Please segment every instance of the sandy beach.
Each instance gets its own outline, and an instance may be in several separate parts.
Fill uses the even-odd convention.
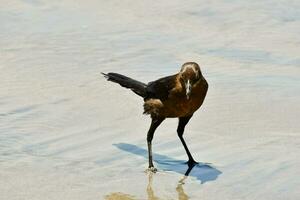
[[[0,200],[56,200],[60,199],[85,200],[91,199],[116,200],[271,200],[291,200],[300,199],[300,120],[300,2],[291,0],[239,1],[178,1],[139,1],[65,0],[61,1],[31,0],[0,0]],[[145,172],[148,165],[146,135],[151,122],[149,116],[143,115],[143,100],[132,92],[105,80],[101,72],[117,72],[146,83],[165,76],[177,73],[183,62],[192,61],[199,63],[203,74],[209,83],[209,89],[203,105],[194,115],[186,128],[184,137],[198,165],[191,169],[185,164],[186,154],[176,134],[178,119],[166,119],[156,132],[153,141],[154,160],[159,172],[153,174]]]

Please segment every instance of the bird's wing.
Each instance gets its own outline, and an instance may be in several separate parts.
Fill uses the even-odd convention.
[[[149,82],[147,86],[147,94],[146,98],[156,98],[161,100],[165,100],[169,98],[168,97],[171,89],[172,90],[175,87],[176,83],[176,78],[177,74],[175,75],[173,75],[161,78],[155,81]]]

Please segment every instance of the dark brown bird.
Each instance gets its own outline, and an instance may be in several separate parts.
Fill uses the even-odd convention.
[[[102,73],[109,81],[116,82],[122,86],[130,89],[140,96],[144,98],[144,114],[150,114],[152,119],[151,125],[147,135],[149,166],[150,171],[156,171],[153,164],[152,157],[152,146],[151,144],[155,130],[165,118],[179,118],[179,121],[177,130],[178,136],[184,147],[188,157],[188,165],[192,166],[196,164],[183,138],[184,129],[196,110],[201,106],[205,98],[208,88],[208,84],[201,72],[199,65],[194,62],[187,62],[182,65],[180,72],[174,75],[168,76],[146,84],[117,73],[107,73],[109,74]]]

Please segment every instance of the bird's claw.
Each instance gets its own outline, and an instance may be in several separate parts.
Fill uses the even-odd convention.
[[[147,167],[149,168],[145,171],[155,173],[157,172],[157,169],[153,166],[149,167]]]
[[[188,164],[189,168],[190,167],[194,166],[198,164],[199,163],[193,160],[190,160],[185,163]]]

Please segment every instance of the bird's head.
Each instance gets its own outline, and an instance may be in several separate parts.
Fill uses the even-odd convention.
[[[187,99],[189,99],[191,95],[193,85],[199,81],[202,76],[202,74],[200,68],[198,64],[194,62],[188,62],[183,64],[181,69],[179,73],[181,83],[184,88],[185,88],[186,94]]]

